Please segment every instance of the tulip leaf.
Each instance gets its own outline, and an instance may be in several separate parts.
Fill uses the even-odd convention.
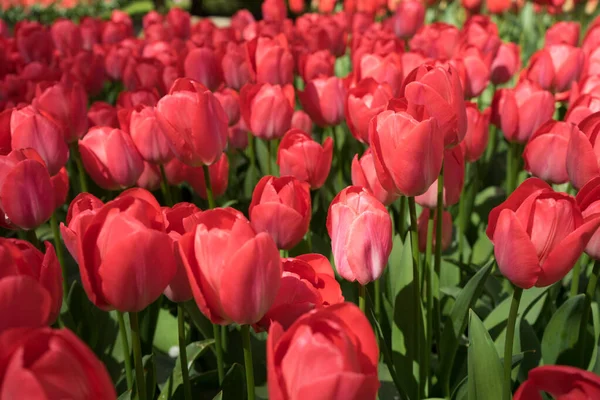
[[[501,362],[493,342],[487,330],[477,315],[470,309],[469,316],[469,336],[468,359],[468,399],[473,400],[484,399],[489,400],[502,399],[503,374],[503,370]]]
[[[278,167],[276,163],[277,153],[277,142],[275,138],[269,141],[258,138],[254,139],[256,154],[256,158],[263,176],[269,175],[278,176]]]
[[[155,347],[165,353],[168,353],[172,347],[178,346],[178,332],[177,317],[172,314],[166,309],[161,309],[159,312],[156,333],[154,339],[154,347]]]
[[[463,333],[466,327],[469,310],[474,304],[482,292],[485,283],[493,267],[493,261],[489,261],[487,265],[483,267],[469,280],[456,299],[449,317],[446,319],[440,342],[442,359],[440,369],[440,378],[442,385],[445,385],[445,389],[451,389],[450,384],[450,379],[453,369],[454,360],[459,346],[459,340]]]
[[[159,397],[159,400],[166,400],[170,398],[170,394],[175,392],[182,383],[183,381],[181,370],[180,358],[178,358],[170,378],[164,385]],[[207,340],[195,342],[188,344],[186,348],[188,364],[188,370],[191,371],[194,361],[210,348],[214,342],[213,338]]]
[[[234,363],[227,372],[224,378],[222,385],[222,400],[232,400],[243,399],[246,395],[246,384],[244,368],[241,364]]]
[[[563,364],[577,366],[579,359],[577,352],[577,343],[579,336],[580,321],[582,316],[585,304],[585,294],[580,294],[565,301],[552,316],[544,331],[541,346],[543,363],[547,365],[550,364]]]
[[[593,329],[594,333],[593,334],[593,339],[594,337],[593,343],[598,343],[600,336],[600,314],[599,310],[598,303],[594,302],[591,305],[592,315]],[[593,350],[591,358],[587,370],[593,370],[597,363],[598,359],[598,346],[593,346]]]
[[[251,198],[254,188],[258,182],[260,178],[260,173],[258,169],[255,165],[251,165],[247,170],[245,175],[243,184],[244,192],[244,198]]]
[[[519,315],[523,314],[526,309],[528,311],[525,317],[530,324],[535,324],[545,300],[549,287],[539,288],[533,287],[523,292],[519,306]],[[509,312],[512,297],[508,296],[497,306],[490,312],[484,320],[484,326],[490,331],[501,328],[505,328]]]

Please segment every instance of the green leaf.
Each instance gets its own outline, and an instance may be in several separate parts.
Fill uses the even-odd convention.
[[[268,175],[278,176],[278,167],[275,161],[277,154],[277,143],[260,139],[255,137],[255,144],[256,156],[260,169],[263,173],[263,175]]]
[[[146,393],[149,399],[154,399],[156,390],[157,383],[156,374],[156,367],[154,355],[148,355],[143,357],[143,362],[144,368],[146,389]]]
[[[598,303],[594,302],[591,305],[592,316],[593,328],[594,333],[593,334],[593,339],[594,337],[593,343],[598,343],[600,336],[600,314],[599,310]],[[593,346],[593,350],[587,370],[593,370],[598,360],[598,346]]]
[[[539,300],[545,300],[549,287],[541,288],[533,287],[524,291],[519,306],[519,316],[526,310],[529,309],[526,316],[527,321],[532,325],[535,324],[540,313],[544,302]],[[504,329],[506,325],[512,298],[510,295],[490,312],[484,320],[484,326],[490,331],[501,328]]]
[[[247,170],[245,175],[243,184],[244,192],[244,197],[249,199],[252,195],[254,188],[258,182],[260,178],[260,174],[258,168],[252,164]]]
[[[173,315],[166,309],[161,309],[159,312],[156,333],[154,339],[154,346],[158,349],[167,354],[171,348],[178,345],[178,330],[177,317]]]
[[[179,386],[183,381],[181,370],[180,358],[178,358],[170,378],[165,384],[160,394],[159,399],[161,400],[165,400],[169,399],[169,394],[174,393]],[[191,367],[196,359],[202,355],[214,342],[213,338],[207,340],[190,343],[186,348],[188,364],[188,370],[191,371]]]
[[[243,399],[247,395],[246,390],[246,385],[244,367],[240,364],[234,363],[230,368],[226,374],[223,381],[221,395],[222,393],[222,400],[234,400]]]
[[[469,280],[456,299],[450,315],[446,320],[441,338],[441,353],[442,357],[440,369],[440,379],[446,390],[450,388],[450,379],[453,368],[454,361],[459,344],[459,340],[463,333],[467,324],[467,318],[469,310],[481,294],[485,283],[493,267],[493,261],[489,261],[487,265],[483,267]]]
[[[468,360],[468,400],[478,400],[482,399],[491,400],[502,400],[503,370],[501,362],[493,342],[488,332],[479,318],[471,309],[469,315],[469,337]]]
[[[579,359],[576,347],[579,335],[580,322],[585,304],[585,294],[580,294],[566,300],[552,316],[544,331],[541,345],[543,362],[547,365],[552,364],[557,364],[577,366]]]

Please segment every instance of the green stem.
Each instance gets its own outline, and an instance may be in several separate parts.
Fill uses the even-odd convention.
[[[35,229],[31,229],[26,231],[26,235],[27,239],[32,245],[38,249],[41,249],[41,245],[39,240],[36,234]]]
[[[488,166],[496,150],[498,138],[497,128],[494,124],[490,124],[489,129],[489,136],[488,145],[485,152],[484,157],[484,161],[486,166]],[[495,86],[494,91],[495,93]]]
[[[144,368],[142,359],[142,355],[140,333],[138,318],[138,314],[135,312],[130,312],[129,315],[130,319],[132,343],[135,363],[136,383],[139,400],[147,400],[146,392],[146,388],[144,374]]]
[[[250,161],[250,165],[255,167],[256,163],[256,159],[255,146],[254,139],[255,141],[254,135],[250,132],[248,132],[248,144],[247,151]]]
[[[244,358],[245,366],[248,400],[255,400],[255,390],[254,375],[252,359],[252,352],[251,348],[250,339],[249,325],[242,325],[241,328],[243,347]]]
[[[78,142],[73,142],[70,146],[70,153],[76,163],[79,181],[80,191],[81,193],[88,192],[88,188],[86,174],[83,165],[78,147]]]
[[[433,321],[433,300],[432,277],[434,266],[432,262],[433,233],[434,229],[434,218],[435,214],[434,210],[430,210],[428,221],[425,258],[425,268],[424,272],[425,276],[425,286],[424,301],[426,305],[427,326],[426,331],[426,341],[425,348],[427,353],[431,352],[433,337],[432,333]],[[426,357],[424,361],[424,368],[427,374],[429,374],[430,366],[430,357]]]
[[[572,272],[572,276],[569,297],[573,297],[577,295],[579,290],[579,286],[581,267],[581,259],[582,258],[578,259],[573,268]]]
[[[416,336],[416,344],[415,342],[416,352],[420,358],[422,355],[422,345],[419,340],[421,336],[420,331],[422,329],[421,322],[422,318],[421,305],[421,298],[420,281],[419,277],[421,268],[421,264],[418,243],[417,217],[416,212],[416,205],[414,197],[409,197],[408,200],[410,219],[411,243],[412,247],[414,298],[415,304],[413,320],[417,324],[415,328],[419,331]],[[424,377],[425,370],[423,366],[422,360],[419,360],[419,372],[417,382],[419,389],[417,395],[417,400],[419,400],[423,391]]]
[[[266,175],[272,175],[272,165],[271,160],[272,154],[271,143],[273,140],[274,139],[267,141],[266,145],[267,151],[267,171]]]
[[[68,295],[68,285],[66,265],[64,259],[64,255],[62,242],[59,228],[58,224],[58,220],[56,211],[52,214],[50,222],[53,234],[55,246],[56,253],[59,263],[61,267],[63,280],[62,279],[63,291],[63,299]]]
[[[404,240],[406,224],[407,199],[405,195],[400,198],[400,203],[399,216],[397,225],[397,229],[396,229],[402,240]]]
[[[213,324],[213,334],[215,342],[218,375],[220,385],[223,381],[224,377],[224,366],[222,342],[221,332],[221,328],[218,324]]]
[[[126,326],[124,320],[123,313],[117,310],[117,316],[119,328],[120,336],[122,344],[123,355],[125,367],[127,386],[129,390],[133,390],[133,380],[130,350],[127,335]]]
[[[600,272],[600,261],[596,260],[591,274],[588,283],[585,296],[585,300],[583,312],[580,324],[579,337],[579,341],[581,344],[581,356],[582,368],[586,369],[587,366],[582,365],[585,361],[587,353],[587,348],[586,344],[587,338],[587,326],[590,312],[590,308],[596,291],[596,288]]]
[[[366,315],[366,290],[365,286],[357,282],[358,286],[358,305],[360,310]]]
[[[435,243],[435,257],[433,286],[432,290],[433,301],[435,305],[435,326],[436,324],[435,334],[436,342],[439,348],[441,336],[441,312],[440,305],[441,301],[439,284],[441,273],[441,263],[442,243],[444,200],[443,196],[444,180],[444,168],[442,167],[438,180],[437,197],[436,224],[435,233],[436,231]],[[431,320],[428,316],[428,322]]]
[[[168,181],[166,175],[164,167],[161,163],[159,167],[160,168],[161,178],[161,189],[164,201],[168,207],[172,207],[174,204],[173,200]]]
[[[213,195],[212,187],[211,182],[209,170],[209,168],[207,165],[203,165],[203,169],[205,182],[207,199],[209,205],[209,209],[211,209],[215,208],[215,201]]]
[[[187,352],[186,348],[185,327],[185,320],[184,322],[185,311],[182,304],[178,302],[177,306],[178,316],[178,339],[180,358],[180,364],[183,381],[185,400],[192,400],[192,395],[190,382],[188,368]]]
[[[375,317],[378,323],[381,323],[380,319],[381,315],[381,281],[382,280],[378,279],[374,281],[374,297],[375,295],[374,303],[374,311]]]
[[[504,375],[503,400],[510,400],[512,391],[512,378],[511,380],[512,364],[513,346],[516,321],[518,314],[519,305],[523,289],[519,287],[515,287],[514,290],[507,324],[505,341],[504,356]]]
[[[509,147],[507,153],[507,166],[506,189],[506,193],[507,197],[516,189],[519,170],[518,166],[519,162],[519,143],[509,143],[508,145]]]

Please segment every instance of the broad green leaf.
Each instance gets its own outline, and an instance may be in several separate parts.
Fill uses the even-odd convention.
[[[541,358],[541,344],[533,328],[526,319],[518,318],[515,330],[515,340],[516,348],[518,345],[519,352],[523,352],[523,361],[522,361],[515,377],[522,381],[526,380],[528,375],[529,370],[533,369],[539,365]]]
[[[488,332],[479,318],[471,309],[469,315],[469,337],[468,360],[468,400],[502,400],[503,370],[501,362],[493,342]]]
[[[167,400],[169,397],[169,393],[174,393],[179,385],[181,385],[183,381],[181,370],[180,358],[178,358],[174,367],[172,375],[164,386],[159,396],[159,400]],[[186,348],[188,366],[188,370],[190,370],[195,360],[199,357],[215,342],[212,338],[204,341],[189,343]]]
[[[576,366],[579,358],[576,349],[579,334],[580,322],[585,303],[585,294],[580,294],[565,301],[552,316],[544,331],[541,346],[543,363],[547,365],[552,364],[563,364]]]
[[[234,363],[230,368],[226,374],[223,381],[221,395],[222,400],[234,400],[243,399],[246,395],[246,385],[244,367],[240,364]]]
[[[483,287],[493,267],[493,261],[489,261],[487,265],[483,267],[469,280],[456,299],[450,315],[445,321],[445,323],[441,338],[441,353],[442,357],[440,369],[440,380],[446,389],[450,389],[450,378],[453,368],[454,361],[459,344],[459,339],[462,335],[466,327],[469,310],[483,291]]]
[[[247,170],[245,175],[243,184],[244,192],[244,198],[251,198],[254,188],[260,179],[260,175],[259,171],[257,167],[251,165]]]
[[[526,310],[529,309],[525,318],[531,325],[535,324],[543,306],[549,287],[539,288],[533,287],[523,291],[519,307],[519,316]],[[496,307],[488,315],[484,320],[484,326],[490,331],[497,329],[503,329],[506,325],[512,299],[512,297],[510,296],[505,299]]]
[[[255,143],[256,157],[261,170],[263,173],[263,175],[269,175],[278,176],[278,167],[276,163],[277,151],[277,140],[274,139],[269,141],[255,138],[254,143]]]
[[[155,359],[154,355],[147,355],[143,357],[144,373],[146,389],[147,399],[154,399],[157,385],[156,372],[156,368]]]
[[[593,330],[594,331],[593,336],[593,343],[597,344],[600,338],[600,314],[599,310],[598,303],[594,302],[591,305],[592,314]],[[593,346],[593,350],[587,370],[593,370],[598,360],[598,346]]]

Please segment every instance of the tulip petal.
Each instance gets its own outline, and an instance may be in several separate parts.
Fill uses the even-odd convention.
[[[49,292],[38,282],[34,279],[27,276],[14,275],[0,279],[0,316],[0,332],[10,328],[23,327],[29,327],[34,328],[43,326],[48,323],[50,315],[52,299]]]
[[[257,205],[253,208],[250,215],[253,228],[258,232],[265,232],[269,233],[279,248],[284,249],[289,249],[295,246],[302,238],[306,232],[304,228],[304,218],[299,212],[287,205],[279,203],[265,203]]]
[[[575,188],[580,189],[591,179],[600,175],[600,170],[594,150],[587,136],[579,130],[575,130],[571,136],[568,146],[567,152],[566,165],[569,178]]]
[[[25,349],[18,349],[12,357],[14,361],[9,364],[0,388],[0,398],[5,399],[30,399],[49,400],[41,384],[33,373],[23,366],[21,362],[16,361],[24,358]]]
[[[567,137],[556,134],[549,133],[536,137],[528,143],[524,150],[523,157],[525,161],[525,169],[540,178],[548,182],[556,184],[566,183],[569,179],[566,168],[567,162],[567,150],[569,143]]]

